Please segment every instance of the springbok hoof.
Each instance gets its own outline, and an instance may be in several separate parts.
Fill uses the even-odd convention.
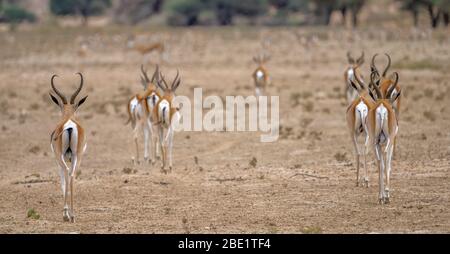
[[[385,195],[384,200],[386,204],[389,204],[390,202],[390,196],[389,189],[385,189]]]
[[[75,223],[75,217],[73,214],[70,218],[70,222],[73,223]]]
[[[369,180],[368,179],[364,179],[364,181],[363,185],[367,188],[369,188]]]
[[[132,164],[135,165],[139,165],[139,160],[138,160],[133,157],[131,160],[132,160]]]
[[[64,209],[63,214],[63,221],[67,222],[70,221],[71,217],[69,214],[68,210],[66,209]]]

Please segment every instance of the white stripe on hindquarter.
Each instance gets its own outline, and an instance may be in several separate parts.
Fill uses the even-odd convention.
[[[368,113],[368,106],[363,102],[365,101],[361,101],[355,108],[355,123],[358,123],[358,126],[355,126],[355,128],[359,128],[359,126],[363,125],[363,129],[360,132],[360,133],[364,131],[364,126],[366,123],[366,121]],[[359,129],[356,130],[359,132]]]
[[[170,123],[170,103],[165,99],[163,99],[159,104],[158,112],[159,118],[158,120],[163,126],[168,127]]]
[[[376,114],[375,119],[376,117],[375,135],[380,144],[382,144],[386,142],[387,135],[389,135],[388,122],[388,112],[386,108],[382,103],[381,105],[376,108]]]
[[[256,76],[258,80],[262,80],[264,78],[264,74],[263,71],[259,70],[256,72]]]

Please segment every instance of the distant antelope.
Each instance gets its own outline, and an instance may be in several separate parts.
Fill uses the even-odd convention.
[[[354,146],[356,157],[356,167],[357,171],[356,178],[356,187],[360,184],[361,180],[359,177],[360,161],[361,153],[364,157],[364,169],[365,171],[363,179],[362,185],[367,187],[369,186],[369,182],[367,164],[367,156],[369,149],[369,133],[367,125],[367,118],[369,111],[373,106],[375,102],[370,96],[367,87],[363,81],[358,78],[359,75],[355,75],[355,79],[349,79],[350,84],[357,93],[356,97],[347,109],[346,117],[348,126],[352,139]],[[360,135],[364,135],[365,139],[364,146],[364,150],[359,147],[357,139]],[[355,71],[356,71],[358,67],[355,67]],[[357,84],[353,81],[356,80]]]
[[[258,66],[255,70],[252,75],[255,85],[255,92],[257,97],[258,97],[263,94],[264,94],[266,87],[269,83],[269,75],[267,70],[264,66],[265,63],[270,60],[270,56],[268,56],[265,54],[261,55],[256,56],[258,57],[253,57],[253,60]]]
[[[157,104],[155,109],[155,114],[157,118],[159,126],[159,140],[162,152],[163,163],[162,168],[164,170],[168,162],[170,171],[173,168],[172,159],[173,139],[175,124],[180,118],[179,109],[174,107],[173,102],[175,95],[176,90],[180,84],[181,80],[179,77],[179,72],[177,69],[177,73],[170,87],[169,87],[161,73],[161,82],[158,82],[158,86],[164,91],[164,95]]]
[[[157,150],[157,133],[158,126],[154,126],[157,120],[154,114],[154,109],[161,97],[161,96],[157,90],[156,82],[158,82],[159,76],[159,67],[157,65],[151,80],[148,77],[141,64],[141,71],[143,76],[141,76],[141,82],[144,87],[144,91],[134,95],[129,100],[127,106],[128,119],[126,123],[127,125],[130,121],[133,130],[136,149],[136,157],[132,157],[133,164],[138,164],[139,162],[138,133],[141,128],[144,135],[144,161],[149,162],[153,164],[156,160]],[[149,147],[151,156],[149,158]],[[148,143],[150,137],[150,147]]]
[[[132,36],[128,38],[127,45],[127,49],[131,49],[136,51],[142,55],[144,59],[144,62],[147,62],[146,57],[148,57],[150,53],[154,51],[158,52],[160,56],[163,61],[167,61],[167,57],[165,53],[165,47],[163,43],[162,42],[142,43],[137,44],[134,36]]]
[[[83,86],[83,77],[81,73],[76,73],[80,75],[81,81],[79,87],[72,95],[70,99],[70,103],[68,103],[66,97],[54,86],[54,78],[58,76],[54,74],[51,79],[51,86],[53,90],[60,99],[60,101],[50,93],[51,100],[60,107],[62,113],[62,117],[55,129],[52,133],[50,138],[51,144],[51,148],[55,156],[60,169],[61,185],[64,197],[64,204],[63,217],[64,221],[69,221],[74,222],[73,195],[73,184],[75,172],[79,166],[84,152],[85,152],[87,145],[85,138],[85,132],[79,121],[76,119],[75,114],[77,110],[85,101],[87,96],[84,97],[76,103],[75,102],[76,97],[80,92]],[[67,201],[70,193],[70,209]],[[71,163],[70,169],[67,163],[67,161]]]
[[[369,135],[371,138],[374,147],[379,173],[379,204],[390,203],[390,182],[391,164],[394,145],[393,142],[395,139],[398,132],[398,120],[392,105],[401,96],[401,89],[393,96],[391,96],[397,85],[398,79],[392,84],[391,84],[386,93],[386,96],[382,93],[380,88],[376,85],[372,86],[375,92],[370,94],[375,103],[373,107],[369,110],[368,119]]]
[[[391,63],[391,58],[388,53],[384,55],[389,59],[386,67],[381,75],[375,65],[375,59],[378,54],[376,54],[372,57],[371,66],[371,71],[377,75],[378,79],[376,83],[380,90],[382,94],[385,98],[390,99],[397,96],[396,94],[402,89],[398,83],[398,75],[395,71],[389,78],[386,78],[387,72],[389,70]],[[401,103],[401,95],[394,101],[392,106],[396,115],[397,120],[399,120],[400,107]],[[396,84],[392,92],[393,93],[387,93],[392,84]],[[397,137],[394,140],[394,155],[396,149]]]
[[[77,55],[80,57],[86,57],[88,52],[88,43],[86,41],[82,41],[79,46],[79,47],[77,51]]]
[[[355,100],[358,94],[358,90],[357,92],[352,86],[350,82],[352,81],[355,82],[355,76],[358,76],[358,78],[363,79],[363,77],[359,71],[358,72],[358,68],[364,63],[364,52],[362,52],[360,57],[356,60],[351,56],[350,52],[347,52],[347,56],[348,62],[349,65],[345,71],[344,76],[344,78],[346,86],[345,88],[347,101],[349,105],[350,104]]]

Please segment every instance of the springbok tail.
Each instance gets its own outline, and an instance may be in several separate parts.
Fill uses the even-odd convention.
[[[130,102],[129,104],[128,102],[127,109],[128,118],[124,125],[126,125],[130,123],[131,121],[133,126],[134,125],[133,122],[134,124],[136,120],[134,115],[130,106]]]

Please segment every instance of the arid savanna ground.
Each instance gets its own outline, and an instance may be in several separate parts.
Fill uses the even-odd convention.
[[[5,233],[317,233],[367,233],[376,232],[425,233],[450,232],[450,40],[448,29],[423,33],[402,27],[370,27],[353,31],[342,28],[301,27],[275,28],[242,27],[224,28],[92,27],[88,29],[38,27],[10,32],[0,31],[0,232]],[[125,125],[127,99],[142,88],[139,82],[139,68],[144,58],[136,52],[125,50],[126,38],[133,32],[145,39],[164,41],[168,54],[168,62],[161,62],[161,70],[171,78],[179,68],[183,80],[177,94],[193,97],[193,88],[202,87],[204,95],[252,95],[254,91],[251,74],[255,67],[252,57],[264,48],[272,57],[267,66],[273,82],[267,93],[280,97],[280,136],[277,142],[260,143],[261,132],[176,132],[174,140],[174,169],[169,173],[161,172],[160,165],[132,165],[133,146],[131,128]],[[391,203],[383,206],[378,204],[377,195],[378,181],[373,152],[369,156],[370,188],[355,187],[356,170],[351,140],[346,126],[343,72],[347,65],[346,54],[348,49],[356,56],[364,49],[366,56],[363,73],[368,78],[370,57],[375,53],[390,53],[393,61],[391,71],[397,71],[404,91],[399,126],[398,152],[393,162]],[[76,223],[65,223],[62,218],[63,198],[59,183],[59,172],[50,149],[49,136],[59,119],[59,109],[49,100],[50,78],[54,73],[61,76],[55,81],[65,93],[72,92],[79,80],[75,73],[80,71],[85,75],[85,89],[81,93],[90,95],[77,114],[87,130],[88,148],[75,182],[75,201]],[[90,42],[87,56],[80,57],[77,53],[81,39]],[[149,56],[148,68],[151,72],[160,59],[156,52]],[[39,214],[39,219],[27,218],[30,208]]]

